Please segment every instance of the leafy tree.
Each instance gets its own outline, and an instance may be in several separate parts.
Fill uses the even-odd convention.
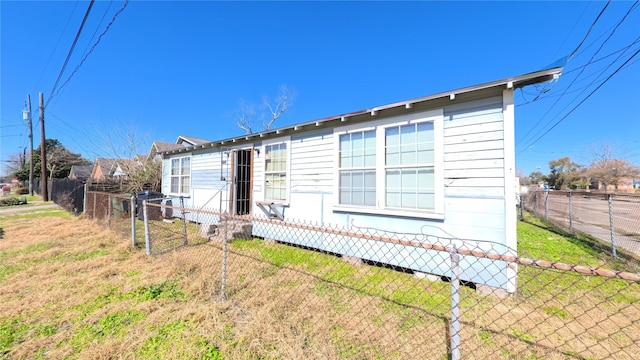
[[[528,180],[530,184],[538,184],[546,181],[546,176],[539,171],[533,171],[535,172],[531,172],[528,177]]]
[[[549,162],[550,174],[549,172],[548,178],[549,186],[557,190],[573,188],[580,178],[579,171],[583,166],[579,164],[571,161],[569,157],[563,157]]]
[[[63,178],[68,177],[72,165],[91,165],[90,161],[84,158],[79,154],[72,153],[67,149],[56,139],[45,139],[45,147],[47,160],[46,173],[48,178]],[[34,178],[41,178],[41,144],[34,152],[34,156],[32,160],[34,165]],[[26,162],[21,169],[15,172],[14,175],[18,180],[25,181],[29,179],[29,162]]]

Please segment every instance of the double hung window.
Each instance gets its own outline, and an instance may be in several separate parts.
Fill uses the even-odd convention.
[[[276,201],[287,201],[287,143],[284,142],[265,146],[265,200]]]
[[[179,158],[171,158],[170,183],[170,192],[173,194],[186,195],[190,195],[190,157],[183,157]]]
[[[442,110],[438,110],[367,123],[367,127],[350,126],[337,129],[335,133],[338,151],[337,162],[338,208],[355,211],[374,212],[389,212],[420,211],[428,213],[443,213],[443,199],[442,172],[443,163],[441,151],[442,143]]]

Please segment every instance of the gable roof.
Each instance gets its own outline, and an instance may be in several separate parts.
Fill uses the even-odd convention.
[[[333,126],[347,122],[352,123],[369,121],[378,117],[425,110],[437,106],[444,106],[449,102],[455,99],[470,100],[489,94],[494,95],[505,89],[515,89],[538,83],[556,79],[560,76],[563,68],[562,66],[555,66],[546,69],[500,80],[448,91],[413,99],[329,117],[256,133],[247,134],[240,136],[217,141],[194,144],[181,149],[174,149],[163,152],[163,154],[169,154],[187,152],[202,148],[220,147],[252,141],[256,139],[266,139],[291,134],[303,129],[309,129],[326,126]],[[183,137],[179,136],[178,140]]]
[[[166,151],[184,148],[186,146],[182,144],[181,144],[162,142],[158,141],[154,141],[151,146],[150,150],[149,155],[153,156],[157,153],[161,153]]]
[[[95,161],[94,166],[91,173],[91,177],[95,177],[96,173],[96,169],[99,168],[103,176],[111,176],[115,168],[114,166],[116,161],[115,159],[103,158],[97,158]]]
[[[70,178],[75,175],[76,179],[77,178],[85,179],[90,177],[93,169],[93,165],[72,165],[70,171],[69,176]]]
[[[181,135],[177,138],[176,144],[181,144],[188,143],[187,146],[201,145],[204,144],[209,143],[212,141],[203,139]]]

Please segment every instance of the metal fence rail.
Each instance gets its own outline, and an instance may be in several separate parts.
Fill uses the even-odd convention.
[[[637,263],[640,263],[640,195],[624,194],[611,194],[565,191],[535,191],[526,195],[522,200],[523,208],[545,218],[548,221],[572,234],[583,233],[601,241],[609,247],[612,256],[617,257],[620,250],[635,258]]]
[[[260,217],[236,216],[213,210],[184,208],[174,198],[170,207],[158,201],[142,202],[142,217],[116,218],[116,212],[107,207],[118,202],[88,194],[87,211],[92,209],[91,198],[107,206],[106,210],[86,214],[90,217],[106,215],[104,223],[126,234],[127,228],[113,225],[129,223],[129,231],[135,228],[134,243],[154,256],[169,256],[182,272],[200,274],[190,278],[189,286],[217,301],[228,301],[237,310],[235,326],[239,329],[252,325],[252,357],[347,358],[364,359],[487,358],[517,358],[574,359],[597,358],[635,359],[640,351],[640,275],[615,260],[577,265],[517,256],[497,245],[469,240],[424,237],[420,234],[396,234],[377,230],[321,226],[306,222],[286,222]],[[501,283],[507,271],[517,272],[515,292],[509,292],[506,287],[483,285]],[[278,234],[279,241],[253,235],[259,234]],[[428,271],[415,271],[426,266],[445,276],[434,276]]]

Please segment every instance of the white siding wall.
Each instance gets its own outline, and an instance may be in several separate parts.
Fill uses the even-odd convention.
[[[332,131],[323,131],[315,134],[310,134],[303,137],[292,137],[291,142],[291,192],[333,192],[333,163],[334,155]]]

